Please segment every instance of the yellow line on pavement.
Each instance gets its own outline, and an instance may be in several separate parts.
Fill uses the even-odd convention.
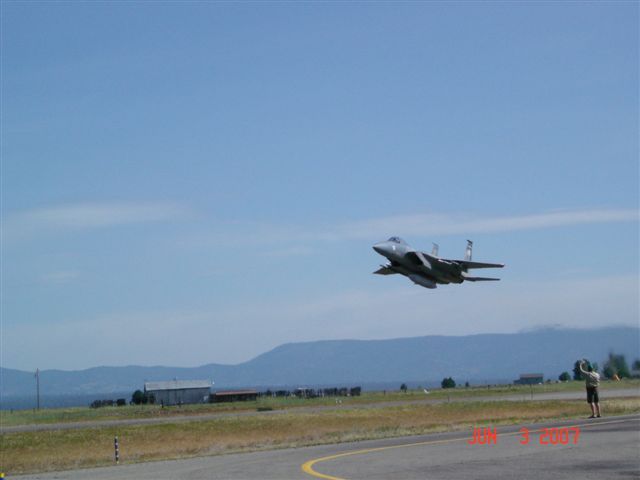
[[[344,478],[327,475],[317,472],[312,468],[314,464],[321,462],[327,461],[342,457],[357,455],[375,452],[400,448],[424,445],[429,445],[454,442],[468,439],[468,437],[459,438],[435,441],[416,442],[412,443],[366,449],[347,452],[324,457],[308,461],[301,466],[302,470],[306,473],[316,477],[328,480],[346,480]]]
[[[312,468],[316,463],[324,462],[344,457],[371,453],[401,448],[441,444],[450,443],[468,440],[469,436],[449,439],[429,441],[417,442],[365,449],[351,451],[318,458],[307,461],[301,467],[302,471],[312,476],[326,480],[347,480],[343,478],[325,474],[316,471]],[[623,423],[628,421],[629,419],[623,420],[615,420],[563,426],[558,428],[587,427],[608,424]],[[507,436],[521,435],[520,431],[498,434],[502,437]],[[530,433],[542,432],[546,428],[555,428],[553,427],[544,427],[539,429],[531,431]]]

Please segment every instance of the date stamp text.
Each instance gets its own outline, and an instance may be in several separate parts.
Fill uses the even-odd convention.
[[[532,431],[525,427],[523,427],[517,432],[520,437],[519,443],[526,446],[532,442],[541,445],[577,445],[580,437],[580,428],[576,426],[546,428]],[[474,428],[471,439],[466,442],[470,445],[494,445],[498,443],[499,436],[497,428],[483,427],[485,428]]]

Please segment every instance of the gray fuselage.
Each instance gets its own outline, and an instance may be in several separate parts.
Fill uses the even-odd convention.
[[[390,239],[376,244],[372,247],[376,252],[388,259],[391,263],[386,267],[395,272],[406,276],[415,283],[428,288],[436,288],[436,284],[462,283],[464,279],[462,274],[463,268],[459,264],[438,259],[428,254],[417,251],[396,236]]]

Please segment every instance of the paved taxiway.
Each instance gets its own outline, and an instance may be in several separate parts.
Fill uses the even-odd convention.
[[[493,480],[497,478],[538,479],[615,479],[640,478],[640,415],[589,420],[585,419],[533,425],[498,426],[498,443],[494,445],[468,445],[472,430],[456,432],[333,445],[167,461],[18,477],[24,480],[47,479],[73,480],[84,479],[109,480],[132,479],[272,479],[310,479],[314,478],[337,479],[453,479],[468,478]],[[566,445],[541,445],[539,428],[573,426],[580,426],[580,435],[576,445],[571,441]],[[519,429],[524,426],[530,429],[529,444],[522,445]]]

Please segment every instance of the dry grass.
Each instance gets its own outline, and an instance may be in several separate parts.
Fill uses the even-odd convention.
[[[113,464],[113,438],[117,435],[120,441],[121,461],[127,463],[244,451],[320,444],[469,428],[474,425],[500,425],[556,419],[583,417],[588,410],[585,401],[489,402],[478,402],[353,409],[312,413],[298,413],[294,411],[284,414],[231,417],[205,421],[167,424],[5,434],[1,436],[1,460],[0,471],[11,474],[53,470],[71,469]],[[611,400],[603,402],[603,412],[608,415],[640,412],[640,398]]]
[[[245,402],[217,404],[186,405],[181,407],[162,407],[158,405],[107,407],[96,409],[84,407],[54,409],[6,411],[0,409],[0,424],[5,427],[17,425],[114,420],[141,418],[165,418],[175,416],[191,416],[246,411],[254,411],[259,408],[270,408],[275,410],[292,409],[302,407],[335,405],[335,397],[310,399],[286,398],[262,398],[254,402]],[[432,390],[428,398],[433,400],[450,398],[454,400],[462,398],[479,398],[498,395],[518,395],[527,396],[531,393],[535,395],[546,393],[584,390],[584,381],[554,383],[530,386],[504,385]],[[398,391],[378,392],[363,392],[361,397],[342,397],[343,406],[405,401],[417,401],[426,399],[421,388],[403,393]],[[602,391],[621,388],[640,389],[640,379],[626,379],[619,382],[603,381],[601,387]]]

